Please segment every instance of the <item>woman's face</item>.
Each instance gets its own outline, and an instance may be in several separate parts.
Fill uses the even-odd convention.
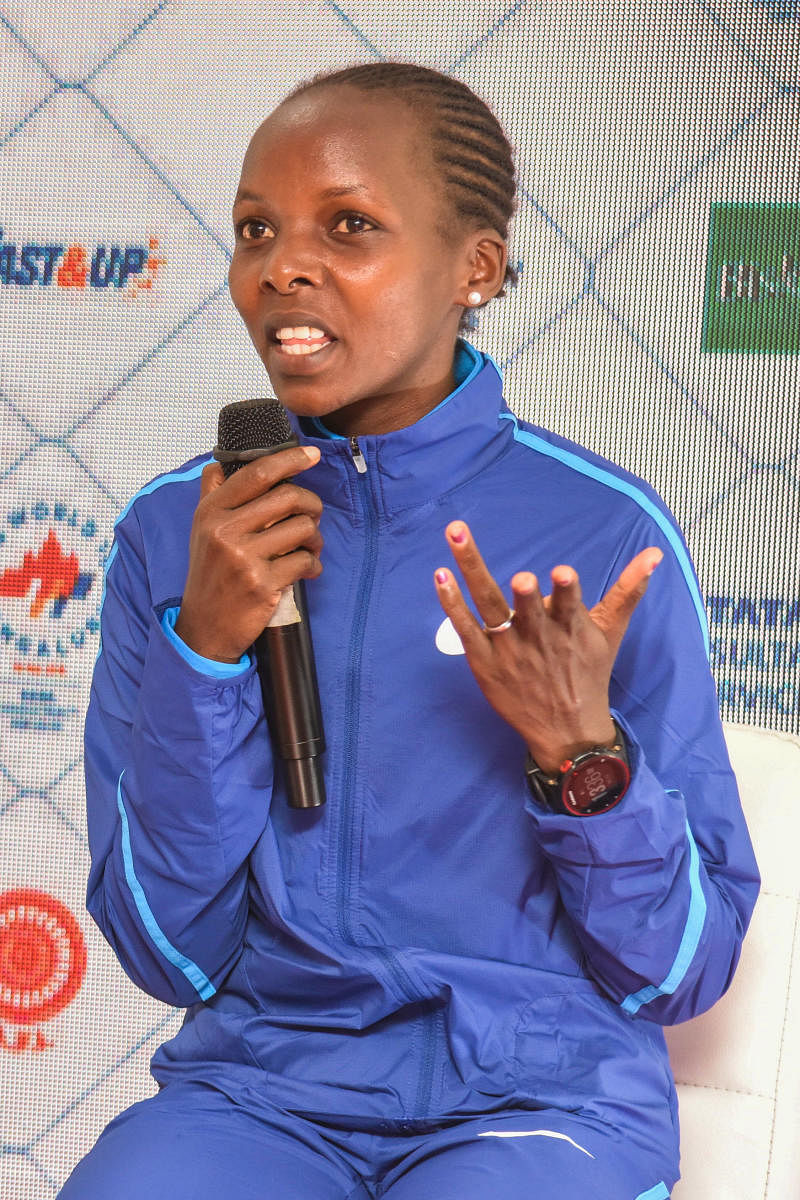
[[[342,433],[380,433],[408,425],[436,405],[453,388],[452,365],[454,342],[467,294],[487,271],[479,233],[445,239],[441,229],[447,216],[424,136],[405,104],[343,86],[317,89],[280,106],[257,131],[246,155],[234,209],[236,245],[230,272],[230,291],[281,402],[296,414],[321,416],[331,428]]]

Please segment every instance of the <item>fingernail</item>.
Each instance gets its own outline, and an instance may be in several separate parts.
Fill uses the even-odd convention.
[[[663,559],[663,553],[661,553],[657,559],[652,563],[648,572],[648,577],[652,575]]]
[[[319,448],[305,445],[301,447],[301,448],[306,456],[307,456],[312,463],[316,463],[320,459],[321,455]]]
[[[448,572],[443,569],[438,569],[435,573],[435,579],[438,584],[443,585],[447,583],[448,579]]]
[[[450,529],[450,539],[457,544],[463,544],[466,540],[466,528],[463,526],[458,526]]]

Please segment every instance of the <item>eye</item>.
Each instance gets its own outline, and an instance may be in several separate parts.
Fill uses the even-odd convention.
[[[362,214],[353,212],[340,215],[333,229],[334,233],[357,234],[367,232],[376,228],[375,224]]]
[[[256,241],[261,239],[274,237],[274,232],[266,222],[257,218],[246,218],[237,223],[236,228],[236,235],[243,240],[248,241]]]

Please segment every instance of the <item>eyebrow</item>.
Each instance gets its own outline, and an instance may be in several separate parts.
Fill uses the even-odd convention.
[[[258,194],[246,189],[242,189],[237,191],[234,201],[234,205],[243,201],[249,201],[258,202],[262,199]]]
[[[331,199],[350,194],[368,194],[369,189],[366,186],[356,183],[325,189],[321,194],[321,199]]]
[[[328,188],[320,193],[320,199],[325,200],[333,199],[347,195],[361,195],[368,194],[369,190],[365,185],[354,183]],[[263,202],[264,197],[248,189],[241,189],[236,195],[234,205],[247,201],[258,203]]]

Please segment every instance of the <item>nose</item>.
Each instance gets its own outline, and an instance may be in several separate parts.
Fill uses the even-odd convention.
[[[300,234],[280,233],[265,250],[261,267],[259,285],[263,291],[273,290],[283,295],[305,286],[318,288],[322,284],[323,270],[321,259],[311,239]]]

